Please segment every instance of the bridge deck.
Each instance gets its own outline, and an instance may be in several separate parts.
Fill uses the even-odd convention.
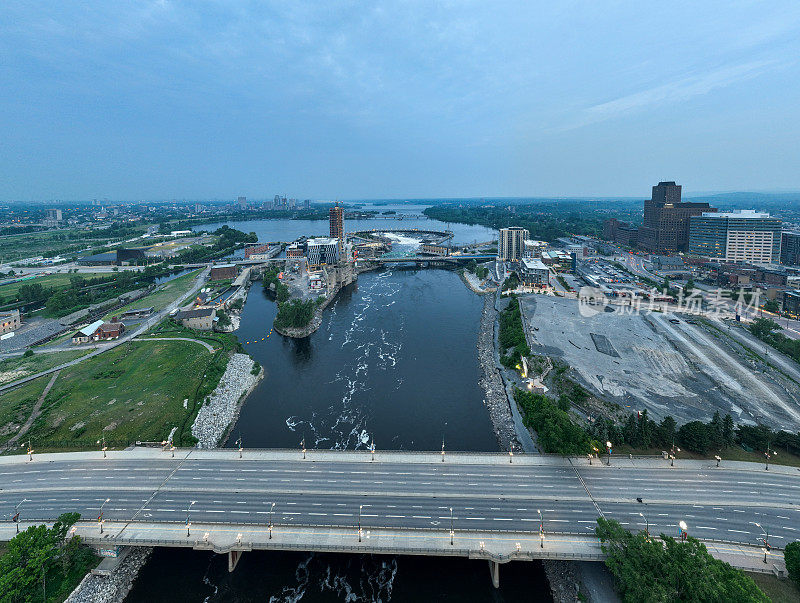
[[[179,450],[174,455],[149,448],[101,455],[97,452],[34,456],[32,463],[25,456],[0,457],[0,505],[10,508],[27,498],[20,508],[22,521],[51,520],[66,511],[77,511],[85,518],[96,518],[106,497],[104,542],[190,546],[218,550],[258,548],[300,548],[304,550],[362,550],[441,555],[455,554],[503,560],[553,554],[565,558],[597,558],[599,551],[593,532],[597,516],[616,519],[632,531],[645,529],[645,514],[652,534],[676,535],[679,520],[688,522],[690,535],[719,544],[723,551],[748,550],[750,556],[764,553],[736,546],[757,547],[762,533],[754,522],[769,528],[771,546],[781,549],[800,532],[800,472],[795,468],[739,463],[680,461],[673,468],[661,459],[612,459],[611,467],[578,459],[543,456],[509,455],[452,454],[418,453],[376,452],[374,462],[369,452],[309,451],[305,461],[299,451],[244,451],[241,460],[236,450]],[[100,534],[96,522],[81,525],[80,533],[96,541]],[[542,513],[545,535],[545,552],[539,545],[539,509]],[[185,536],[187,513],[193,526],[190,537]],[[455,544],[450,543],[451,507]],[[271,520],[274,539],[265,538]],[[0,536],[14,529],[7,522]],[[357,540],[360,514],[362,541]]]

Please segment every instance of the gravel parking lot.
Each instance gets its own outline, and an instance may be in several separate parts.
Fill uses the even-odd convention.
[[[684,318],[660,313],[630,313],[629,309],[617,307],[612,311],[601,311],[593,316],[581,316],[577,300],[538,296],[525,296],[522,300],[534,344],[533,352],[562,359],[573,368],[576,379],[602,398],[636,410],[647,408],[650,415],[657,420],[670,414],[680,422],[698,419],[708,421],[716,410],[723,415],[730,413],[737,422],[752,424],[759,422],[776,428],[797,431],[800,427],[800,389],[796,383],[766,366],[756,358],[744,354],[723,335],[716,335],[697,325],[687,323]]]

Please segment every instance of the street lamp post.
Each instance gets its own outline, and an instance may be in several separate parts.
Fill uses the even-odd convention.
[[[543,518],[542,513],[540,509],[537,509],[540,521],[539,525],[540,543],[540,548],[544,548],[544,537]]]
[[[512,463],[513,463],[513,445],[510,445],[509,448],[509,462]]]
[[[242,457],[243,450],[242,443],[242,438],[241,433],[240,431],[239,437],[237,441],[239,456],[240,460]]]
[[[110,498],[107,498],[101,505],[98,518],[98,522],[100,527],[100,532],[102,535],[104,531],[103,528],[104,521],[103,516],[103,509],[106,503],[107,504],[110,500]]]
[[[273,523],[273,514],[274,508],[276,503],[272,501],[269,514],[269,539],[272,539]]]
[[[442,441],[441,456],[441,461],[444,462],[445,462],[445,444],[444,437]]]
[[[717,455],[714,457],[717,463],[716,467],[720,467],[720,463],[722,459],[721,458],[719,455]]]
[[[765,452],[765,460],[766,458],[765,466],[765,470],[769,470],[769,462],[771,457],[773,456],[777,456],[777,451],[771,449],[771,443],[769,443]]]
[[[305,439],[304,436],[301,442],[301,446],[303,454],[303,460],[306,460],[306,450]]]
[[[30,499],[24,499],[18,503],[15,507],[15,513],[12,519],[16,525],[16,533],[19,534],[19,525],[20,513],[19,508],[22,504],[26,502],[30,502]]]
[[[194,500],[196,501],[191,501],[189,506],[187,509],[186,525],[187,531],[187,537],[191,536],[190,535],[190,514],[192,506],[198,501]]]
[[[97,442],[98,444],[102,444],[101,446],[101,450],[103,454],[103,458],[107,458],[106,451],[107,451],[107,447],[104,434],[103,434],[100,441],[99,439]]]
[[[676,452],[680,452],[680,448],[675,446],[675,443],[673,438],[672,443],[672,445],[670,455],[670,462],[671,460],[670,466],[674,466],[674,461],[676,456]]]
[[[450,507],[450,542],[451,546],[454,545],[454,528],[453,509],[454,508]]]
[[[681,520],[679,523],[681,541],[685,541],[688,537],[688,529],[687,525],[685,521]]]
[[[27,452],[29,457],[29,461],[32,461],[32,455],[34,451],[32,447],[32,444],[30,438],[28,441]]]
[[[375,445],[374,438],[373,440],[370,447],[371,453],[371,460],[374,461],[375,455]]]
[[[767,561],[768,563],[767,558],[768,552],[771,548],[768,542],[769,535],[767,529],[763,527],[760,523],[756,522],[750,522],[755,525],[761,529],[763,534],[764,550],[764,557],[763,561],[766,565]]]
[[[608,466],[610,466],[611,462],[612,447],[612,443],[608,440],[606,443],[608,458]]]
[[[362,540],[361,513],[363,508],[363,504],[359,506],[358,521],[358,541],[361,542]]]
[[[644,513],[640,512],[639,515],[644,519],[646,524],[646,528],[645,533],[646,533],[646,537],[649,538],[649,523],[648,519]]]

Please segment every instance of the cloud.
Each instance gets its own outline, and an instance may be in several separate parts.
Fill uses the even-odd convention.
[[[781,62],[774,60],[758,60],[730,66],[683,78],[609,101],[591,106],[583,110],[579,118],[573,123],[562,129],[569,130],[604,121],[659,105],[678,103],[706,94],[714,90],[756,77],[768,70],[779,66]]]

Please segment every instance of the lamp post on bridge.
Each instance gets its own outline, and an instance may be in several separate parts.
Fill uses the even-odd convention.
[[[239,457],[241,460],[243,451],[242,440],[242,436],[240,431],[239,437],[236,443],[238,447]]]
[[[442,441],[441,456],[441,461],[444,462],[445,462],[445,442],[443,437]]]
[[[688,529],[687,525],[685,521],[681,520],[679,523],[679,525],[681,541],[684,542],[687,540],[688,536]]]
[[[275,506],[276,503],[272,501],[269,513],[269,524],[268,528],[269,532],[269,539],[272,539],[273,525],[273,513]]]
[[[544,548],[544,537],[543,518],[542,513],[540,509],[537,509],[540,521],[539,525],[540,543],[540,548]]]
[[[32,447],[32,444],[30,439],[29,438],[27,445],[27,453],[29,457],[29,461],[32,461],[32,455],[34,451]]]
[[[301,441],[301,446],[303,454],[303,460],[306,460],[306,450],[305,439],[303,435],[303,439]]]
[[[607,440],[606,445],[608,457],[608,466],[610,466],[611,462],[612,448],[612,444],[609,440],[608,442]]]
[[[450,542],[451,546],[454,545],[454,526],[453,509],[454,508],[450,507]]]
[[[766,565],[767,561],[768,563],[767,558],[768,552],[771,548],[768,542],[769,535],[767,529],[763,527],[760,523],[756,522],[750,522],[760,528],[763,534],[764,550],[764,557],[763,561]]]
[[[107,458],[106,451],[107,451],[107,447],[104,434],[103,434],[100,441],[99,439],[97,442],[98,444],[102,444],[101,446],[101,450],[103,454],[103,458]]]
[[[371,451],[371,460],[374,461],[375,457],[375,445],[374,438],[371,443],[370,449]]]
[[[104,502],[102,503],[100,508],[98,517],[98,521],[100,528],[100,534],[103,534],[104,530],[103,529],[104,520],[103,515],[103,509],[106,503],[107,504],[110,500],[110,498],[106,498]]]
[[[771,443],[768,443],[767,448],[765,452],[765,470],[769,470],[769,462],[771,457],[773,456],[777,456],[777,451],[771,449]]]
[[[645,521],[646,525],[645,534],[646,532],[646,536],[649,540],[649,522],[647,517],[644,513],[640,512],[639,514]]]
[[[361,515],[363,507],[363,505],[359,505],[358,522],[358,542],[362,542],[362,534],[361,519]]]
[[[16,533],[19,534],[19,527],[20,513],[19,509],[22,504],[26,502],[30,502],[30,499],[24,499],[15,505],[14,512],[12,519],[16,525]]]
[[[187,537],[191,536],[190,535],[190,513],[193,506],[198,501],[194,500],[196,501],[191,501],[187,509],[186,525],[187,531]]]
[[[510,444],[509,447],[509,463],[513,463],[513,445]]]
[[[673,437],[671,450],[669,456],[671,461],[670,466],[674,467],[674,461],[676,456],[676,452],[680,452],[680,448],[675,446],[675,442]]]

